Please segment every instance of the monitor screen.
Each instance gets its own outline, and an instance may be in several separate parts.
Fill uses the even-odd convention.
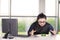
[[[8,33],[8,32],[13,35],[18,35],[18,24],[17,19],[2,19],[2,32],[4,33]]]

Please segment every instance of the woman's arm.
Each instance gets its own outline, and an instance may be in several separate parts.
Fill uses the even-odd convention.
[[[50,32],[54,35],[56,35],[56,31],[54,30],[52,31],[51,29]]]
[[[54,29],[52,25],[51,26],[50,24],[49,29],[52,35],[56,35],[56,31]]]

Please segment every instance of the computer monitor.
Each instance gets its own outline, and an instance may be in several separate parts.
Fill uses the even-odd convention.
[[[14,36],[18,35],[18,23],[17,19],[2,19],[2,32],[4,33],[8,33]]]

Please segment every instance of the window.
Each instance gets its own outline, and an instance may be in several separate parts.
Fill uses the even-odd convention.
[[[36,21],[36,19],[37,15],[41,12],[39,11],[44,12],[45,12],[45,14],[47,17],[47,22],[48,22],[55,28],[57,28],[56,24],[57,25],[56,21],[58,20],[55,20],[59,17],[55,14],[58,14],[54,12],[56,11],[55,5],[56,7],[55,3],[56,5],[56,0],[0,0],[0,29],[1,29],[2,21],[1,23],[2,20],[1,19],[6,18],[17,19],[18,21],[18,34],[21,34],[19,33],[23,34],[27,32],[31,24],[35,21]],[[40,4],[40,2],[41,2],[41,3]],[[42,3],[43,3],[43,4],[42,5]],[[40,7],[41,7],[41,8],[40,9]],[[43,9],[42,10],[42,8],[43,8]]]
[[[12,4],[11,8],[12,6],[11,11],[12,14],[10,15],[15,16],[37,16],[39,13],[39,0],[12,0]]]
[[[60,32],[60,2],[59,4],[59,28],[58,26]]]
[[[5,15],[3,16],[8,15],[9,15],[9,11],[10,13],[9,9],[9,5],[10,1],[8,0],[0,0],[0,14],[1,16]]]
[[[45,0],[45,14],[48,16],[56,16],[55,13],[55,0]]]

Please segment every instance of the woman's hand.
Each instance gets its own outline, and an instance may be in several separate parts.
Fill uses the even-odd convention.
[[[56,31],[54,30],[52,31],[51,29],[50,32],[51,32],[55,35],[56,35]]]
[[[37,32],[34,30],[33,29],[30,33],[32,37],[34,34],[34,32]]]

